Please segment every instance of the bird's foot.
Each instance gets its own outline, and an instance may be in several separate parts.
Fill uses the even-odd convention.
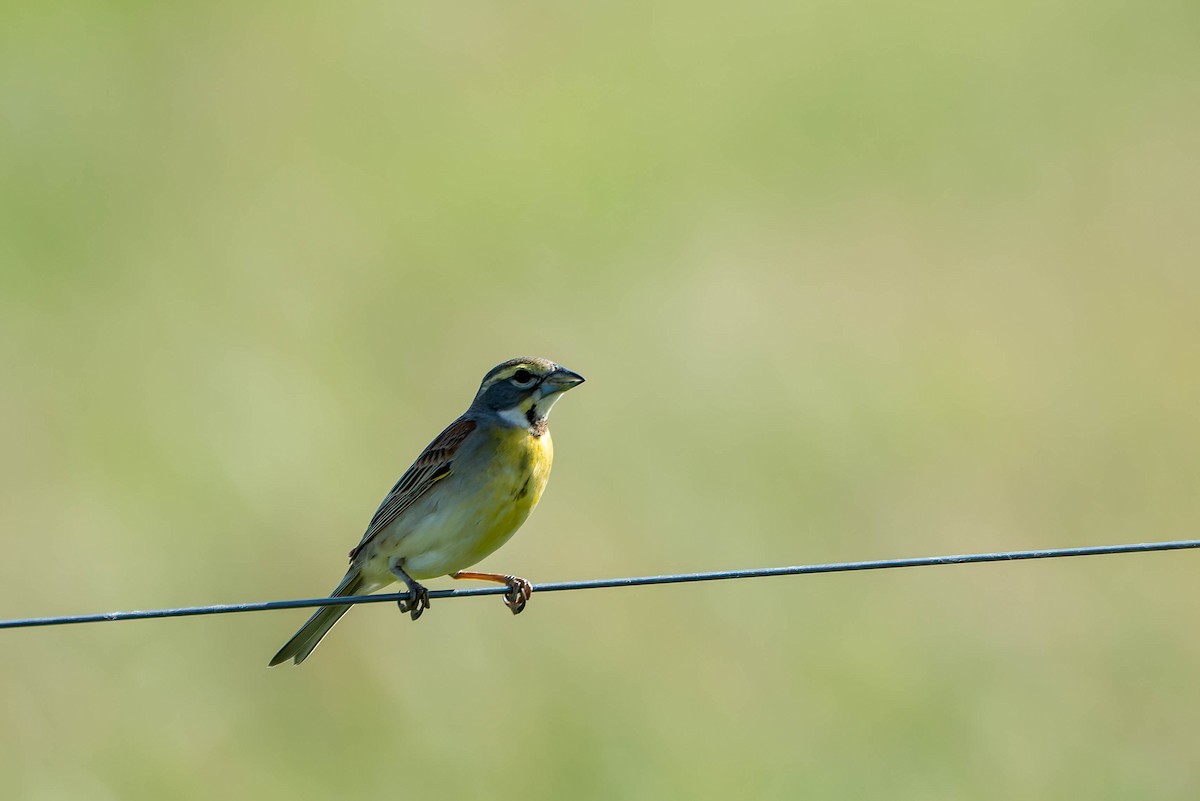
[[[398,607],[402,613],[408,613],[414,622],[420,617],[424,610],[430,607],[429,591],[423,586],[414,581],[408,586],[410,597],[398,600]]]
[[[505,603],[515,616],[523,611],[532,594],[533,588],[531,582],[521,577],[507,575],[503,577],[509,590],[503,597]]]
[[[398,601],[398,607],[402,613],[408,613],[413,621],[417,620],[430,605],[429,592],[425,587],[408,575],[400,561],[391,567],[391,571],[396,578],[404,583],[409,592],[409,597]]]
[[[502,598],[514,615],[523,611],[532,594],[533,586],[527,579],[511,575],[462,571],[451,574],[451,578],[458,579],[469,579],[489,581],[504,584],[509,588]]]

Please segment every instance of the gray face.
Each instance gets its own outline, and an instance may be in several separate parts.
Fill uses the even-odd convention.
[[[505,362],[492,369],[483,379],[478,393],[472,406],[498,412],[520,407],[542,389],[542,385],[546,378],[560,368],[555,363],[539,358],[517,358]]]
[[[501,425],[527,428],[537,437],[546,432],[545,419],[562,393],[583,382],[583,377],[548,360],[537,358],[518,358],[506,362],[489,371],[482,383],[470,410],[477,415],[485,414]]]

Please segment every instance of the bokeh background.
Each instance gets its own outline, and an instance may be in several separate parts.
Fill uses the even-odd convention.
[[[378,500],[424,444],[465,407],[486,369],[513,354],[547,355],[589,377],[554,412],[558,465],[542,507],[512,542],[483,566],[547,580],[1196,537],[1200,447],[1200,5],[1188,0],[655,3],[6,3],[0,26],[0,617],[319,596],[332,587]],[[1180,553],[546,595],[514,619],[495,598],[440,603],[417,625],[386,604],[355,609],[303,667],[267,669],[266,660],[306,617],[303,611],[14,631],[0,636],[0,795],[14,799],[126,799],[464,797],[583,798],[1195,799],[1199,793],[1200,554]]]

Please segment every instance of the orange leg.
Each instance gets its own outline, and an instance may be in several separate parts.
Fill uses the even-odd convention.
[[[532,594],[533,588],[532,584],[524,578],[508,575],[492,573],[460,571],[449,575],[454,579],[470,579],[488,581],[504,584],[510,589],[503,597],[505,602],[514,615],[520,613],[525,607]]]

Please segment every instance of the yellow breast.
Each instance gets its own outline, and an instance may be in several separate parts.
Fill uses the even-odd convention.
[[[489,498],[483,505],[493,507],[496,512],[479,541],[477,561],[489,554],[509,539],[538,504],[546,486],[553,460],[553,443],[548,431],[538,438],[523,429],[504,428],[493,432],[496,439],[496,454],[485,494]]]
[[[504,544],[524,522],[540,500],[548,479],[553,459],[553,444],[548,431],[538,438],[521,428],[497,427],[480,434],[491,439],[482,443],[472,456],[454,463],[451,474],[413,510],[416,514],[406,523],[408,528],[391,547],[381,544],[380,557],[397,556],[402,558],[410,575],[419,579],[436,577],[465,569],[479,562]],[[379,569],[386,570],[386,562],[380,562]]]

